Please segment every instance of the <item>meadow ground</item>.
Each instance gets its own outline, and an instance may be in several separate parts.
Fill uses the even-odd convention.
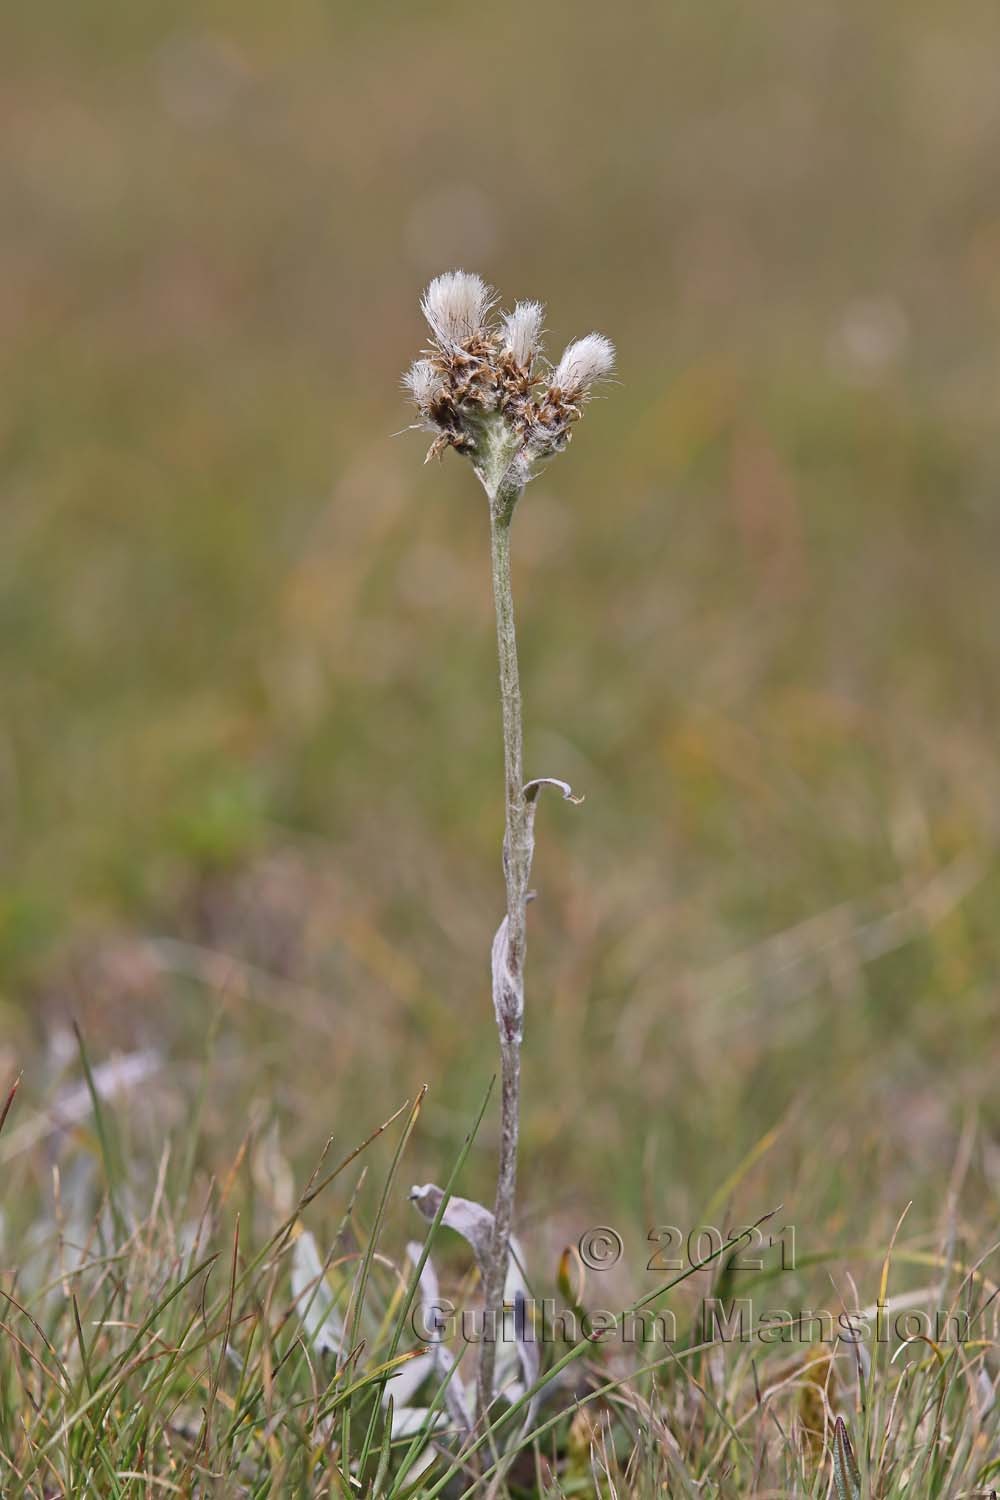
[[[327,1355],[291,1358],[287,1251],[249,1267],[294,1206],[330,1135],[334,1164],[428,1085],[384,1209],[379,1249],[397,1265],[421,1227],[405,1188],[449,1175],[496,1067],[487,954],[500,909],[501,771],[485,509],[457,460],[426,468],[397,380],[420,340],[418,290],[435,271],[466,264],[514,295],[546,298],[553,345],[594,325],[616,338],[621,378],[521,505],[514,540],[529,774],[567,777],[587,801],[541,808],[531,917],[519,1228],[534,1285],[555,1288],[562,1250],[597,1225],[621,1235],[621,1259],[586,1278],[584,1301],[617,1308],[653,1289],[654,1229],[738,1226],[775,1208],[775,1268],[794,1225],[796,1259],[757,1309],[874,1305],[885,1252],[902,1214],[888,1294],[944,1307],[998,1236],[997,840],[1000,835],[997,370],[1000,226],[995,186],[1000,117],[987,7],[895,0],[874,10],[781,0],[763,13],[733,4],[481,8],[184,3],[162,11],[106,0],[100,11],[23,9],[6,22],[0,261],[0,679],[0,1082],[24,1073],[2,1135],[1,1287],[28,1310],[4,1317],[1,1442],[10,1494],[335,1492],[343,1400],[329,1428]],[[676,1494],[826,1493],[830,1442],[811,1448],[800,1393],[807,1346],[753,1348],[697,1365],[698,1390],[676,1370],[614,1429],[648,1434]],[[900,1359],[866,1402],[853,1374],[824,1375],[829,1411],[847,1416],[873,1494],[988,1495],[999,1450],[992,1404],[993,1349],[939,1345],[889,1415]],[[405,1114],[302,1213],[320,1248],[367,1247]],[[180,1290],[154,1331],[178,1353],[131,1368],[130,1341],[199,1250],[227,1263]],[[588,1438],[559,1432],[552,1478],[569,1493],[596,1486]],[[490,1199],[497,1131],[487,1108],[457,1191]],[[391,1273],[375,1264],[369,1356],[393,1326]],[[468,1269],[461,1242],[442,1235],[434,1259],[451,1283]],[[685,1329],[712,1272],[685,1281],[672,1302]],[[72,1026],[76,1021],[106,1108],[95,1118]],[[995,1256],[961,1294],[977,1310],[996,1282]],[[67,1246],[83,1239],[94,1266],[74,1276]],[[768,1402],[764,1363],[795,1388]]]

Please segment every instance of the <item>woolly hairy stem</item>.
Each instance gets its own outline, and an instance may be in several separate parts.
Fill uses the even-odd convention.
[[[505,832],[503,862],[506,887],[506,941],[504,981],[517,999],[517,1015],[498,1016],[501,1058],[501,1128],[493,1239],[484,1280],[485,1321],[479,1372],[479,1399],[484,1412],[493,1398],[497,1337],[503,1337],[503,1304],[515,1198],[520,1104],[520,1010],[523,1005],[523,975],[526,947],[526,909],[533,843],[531,815],[524,792],[522,716],[510,564],[510,531],[513,512],[523,487],[508,472],[499,478],[490,496],[492,578],[496,616],[505,776]],[[497,982],[497,955],[494,951],[494,986]]]

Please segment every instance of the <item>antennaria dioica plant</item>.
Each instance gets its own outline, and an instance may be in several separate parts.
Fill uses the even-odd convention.
[[[496,1330],[502,1328],[516,1182],[520,1103],[520,1052],[523,1034],[526,909],[534,843],[533,828],[536,799],[543,785],[553,785],[573,801],[569,786],[550,777],[524,782],[523,731],[510,560],[510,534],[514,511],[537,464],[565,448],[596,382],[609,376],[614,364],[614,345],[597,332],[571,343],[553,370],[541,350],[543,306],[535,301],[518,302],[511,313],[498,312],[496,294],[477,276],[456,270],[433,279],[420,304],[431,331],[430,347],[403,377],[424,426],[435,435],[427,459],[451,447],[468,457],[489,501],[493,587],[496,616],[505,777],[505,827],[503,865],[506,887],[506,913],[497,931],[492,948],[492,985],[501,1056],[501,1124],[498,1175],[491,1236],[483,1254],[484,1333],[479,1366],[479,1403],[484,1412],[495,1396]],[[418,1206],[435,1196],[418,1189]]]

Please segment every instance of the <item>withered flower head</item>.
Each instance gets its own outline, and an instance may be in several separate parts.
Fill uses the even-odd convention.
[[[495,300],[491,291],[479,276],[460,271],[439,275],[427,287],[421,302],[422,310],[435,337],[443,347],[458,346],[480,332]]]
[[[524,369],[530,369],[535,356],[539,352],[544,306],[536,301],[519,301],[515,306],[513,312],[502,314],[503,332],[503,352],[510,354],[517,364]]]
[[[436,393],[441,385],[441,376],[430,359],[418,359],[403,377],[403,384],[419,409],[425,411],[429,409]]]
[[[570,343],[565,350],[552,378],[552,385],[571,398],[586,393],[597,380],[607,378],[613,370],[615,354],[613,343],[606,337],[598,333],[593,333]]]
[[[479,276],[456,270],[436,277],[427,288],[420,303],[432,335],[430,345],[402,379],[416,406],[423,426],[435,434],[428,459],[451,447],[468,455],[492,499],[502,485],[522,489],[535,464],[565,447],[595,383],[609,377],[614,365],[614,346],[605,336],[593,333],[568,345],[555,371],[542,359],[541,336],[544,307],[537,301],[519,301],[511,312],[496,313],[496,295]]]

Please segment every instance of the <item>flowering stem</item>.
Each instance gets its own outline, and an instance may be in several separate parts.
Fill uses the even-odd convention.
[[[496,615],[505,771],[505,834],[503,856],[507,910],[494,950],[494,989],[501,1053],[501,1129],[493,1239],[484,1284],[485,1321],[479,1373],[480,1410],[485,1411],[493,1397],[497,1337],[503,1337],[503,1305],[515,1195],[519,1128],[521,1021],[523,1009],[523,974],[526,946],[526,910],[533,846],[532,818],[524,791],[522,717],[510,566],[510,531],[512,515],[523,486],[504,475],[490,492],[492,578]]]
[[[504,1304],[516,1184],[520,1095],[520,1053],[523,1030],[527,899],[532,859],[535,804],[542,785],[556,786],[567,799],[576,801],[566,783],[547,776],[524,785],[523,736],[510,564],[510,529],[514,510],[536,465],[564,449],[596,382],[609,378],[614,364],[614,345],[597,332],[569,343],[555,369],[540,363],[543,308],[539,302],[518,302],[511,313],[496,314],[496,296],[480,277],[459,270],[433,278],[420,303],[432,334],[431,345],[403,378],[425,428],[435,434],[427,459],[451,448],[468,456],[489,500],[493,587],[496,613],[505,769],[505,833],[503,857],[507,910],[494,939],[492,953],[493,998],[501,1051],[501,1125],[498,1175],[491,1241],[482,1257],[486,1318],[479,1365],[479,1412],[485,1418],[495,1396],[496,1338],[504,1336]],[[519,1346],[522,1366],[527,1356]]]

